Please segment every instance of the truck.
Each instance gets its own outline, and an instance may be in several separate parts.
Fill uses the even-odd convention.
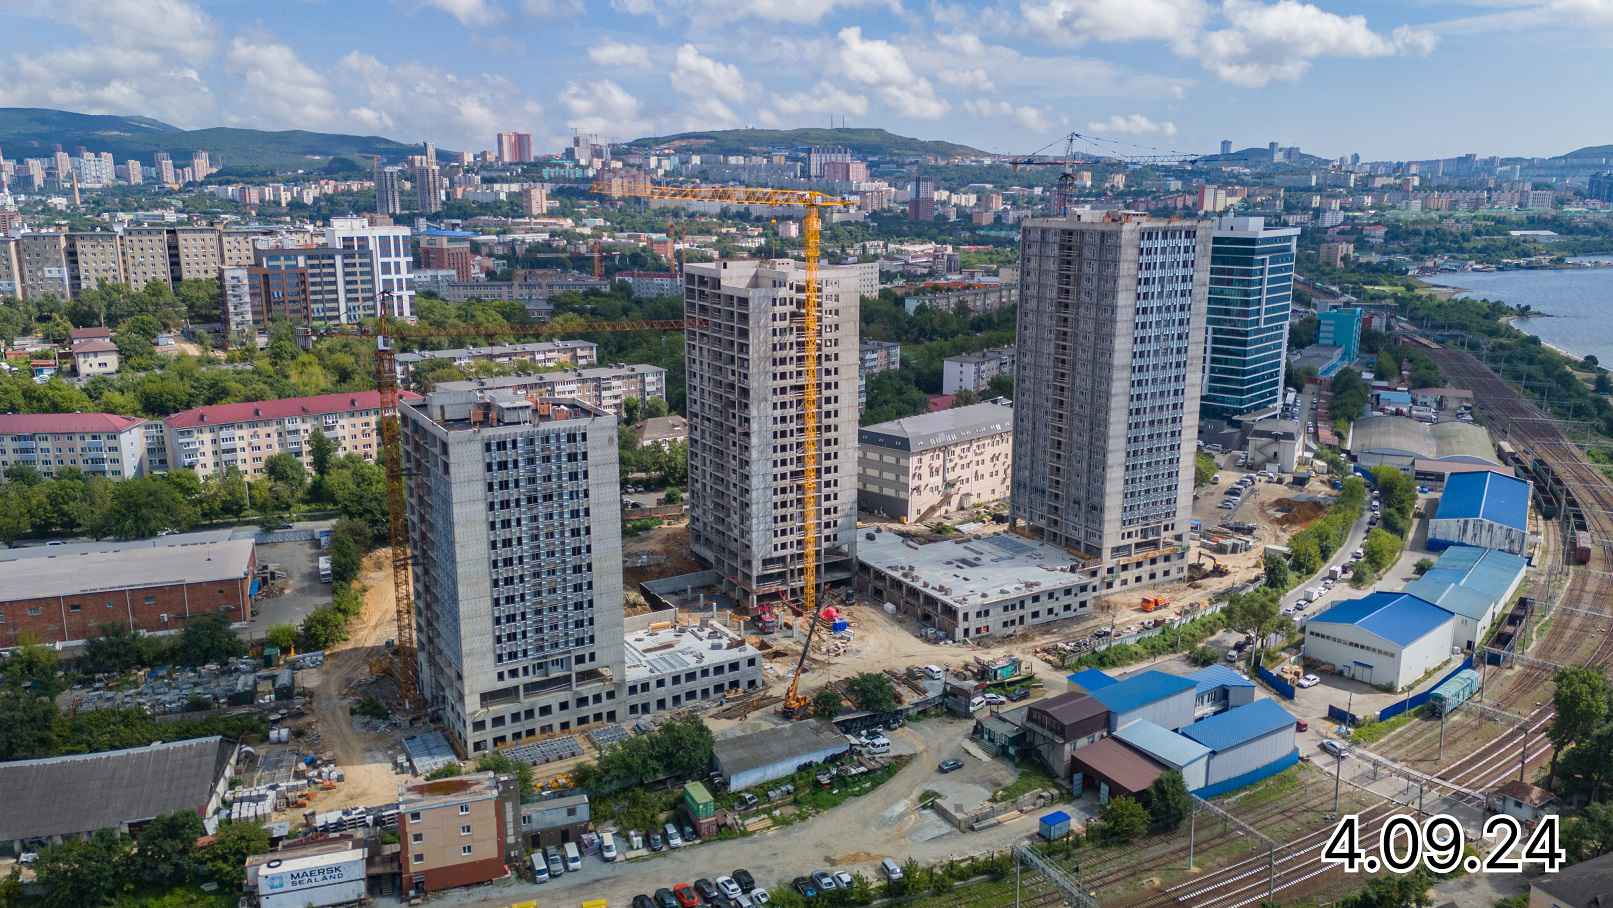
[[[1169,604],[1168,598],[1157,596],[1144,596],[1141,601],[1140,609],[1145,612],[1151,612],[1158,609],[1163,608]]]
[[[264,908],[301,908],[349,904],[366,899],[366,876],[364,850],[355,849],[340,852],[287,859],[273,859],[258,867],[257,884],[259,903]]]
[[[332,583],[332,559],[328,556],[321,556],[318,561],[319,572],[321,581],[325,583]]]
[[[1328,569],[1327,577],[1330,579],[1337,580],[1342,578],[1343,574],[1343,567],[1339,565],[1334,565]]]

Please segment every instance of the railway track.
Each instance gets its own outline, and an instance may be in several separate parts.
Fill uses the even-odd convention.
[[[1598,543],[1585,570],[1570,570],[1561,602],[1571,605],[1613,602],[1613,483],[1591,465],[1557,425],[1470,354],[1432,344],[1428,350],[1450,384],[1473,390],[1478,414],[1491,429],[1550,468],[1577,503]],[[1135,899],[1118,900],[1130,908],[1189,906],[1196,908],[1242,908],[1269,898],[1292,899],[1335,882],[1342,870],[1320,861],[1320,852],[1331,831],[1331,823],[1281,845],[1271,856],[1259,855]],[[1486,701],[1523,717],[1520,726],[1474,741],[1470,729],[1446,741],[1454,752],[1466,754],[1431,774],[1470,790],[1485,792],[1518,773],[1520,765],[1536,765],[1549,758],[1553,747],[1545,735],[1554,715],[1550,702],[1538,702],[1552,669],[1526,665],[1505,670],[1508,677],[1498,686],[1491,671],[1491,685],[1503,693]],[[1604,620],[1583,612],[1547,610],[1552,625],[1528,655],[1551,663],[1607,665],[1613,660],[1613,639]],[[1150,855],[1144,867],[1131,860],[1126,868],[1095,866],[1086,884],[1096,891],[1185,855],[1185,845]],[[1376,851],[1377,831],[1389,816],[1405,810],[1397,805],[1381,804],[1362,812],[1362,841],[1369,851]],[[1418,739],[1401,760],[1427,759],[1434,742]],[[1025,901],[1030,905],[1054,904],[1062,899],[1051,891]],[[1259,829],[1263,817],[1259,811],[1244,820]],[[1212,848],[1225,838],[1202,840],[1201,848]]]

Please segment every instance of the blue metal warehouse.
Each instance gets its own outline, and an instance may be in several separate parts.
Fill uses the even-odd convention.
[[[1339,674],[1392,691],[1399,691],[1450,658],[1453,644],[1454,614],[1419,597],[1405,593],[1379,591],[1362,598],[1340,602],[1306,622],[1304,652],[1308,658],[1332,665]]]
[[[1147,720],[1137,720],[1113,733],[1113,737],[1157,762],[1182,774],[1189,791],[1200,789],[1206,786],[1210,751],[1206,746],[1183,735],[1173,732]]]
[[[1201,718],[1252,702],[1254,695],[1254,683],[1238,671],[1224,665],[1211,665],[1184,676],[1196,682],[1195,697],[1195,718]]]
[[[1148,719],[1165,728],[1175,730],[1193,721],[1196,681],[1155,670],[1147,670],[1091,692],[1091,696],[1103,704],[1110,712],[1109,731],[1113,731],[1139,719]]]
[[[1525,554],[1528,531],[1529,483],[1498,471],[1456,473],[1447,482],[1437,510],[1429,526],[1428,547],[1435,552],[1449,545],[1461,544],[1504,551],[1519,555]]]
[[[1405,588],[1404,592],[1417,596],[1455,614],[1453,644],[1471,649],[1497,619],[1506,612],[1526,573],[1527,563],[1523,557],[1508,552],[1456,544],[1444,550],[1432,570]]]
[[[1193,792],[1202,797],[1209,797],[1242,787],[1276,773],[1297,762],[1298,752],[1295,743],[1295,718],[1273,700],[1260,699],[1190,725],[1182,730],[1182,734],[1209,749],[1210,753],[1205,786]]]

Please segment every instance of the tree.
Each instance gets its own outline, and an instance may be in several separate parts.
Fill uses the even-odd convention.
[[[1370,530],[1362,544],[1363,560],[1373,572],[1380,573],[1392,566],[1402,550],[1403,543],[1400,538],[1379,526]]]
[[[172,886],[182,884],[190,880],[197,869],[196,842],[206,832],[202,821],[193,811],[180,810],[155,818],[141,830],[137,844],[139,859],[138,864],[144,881],[156,885]]]
[[[100,537],[127,539],[149,538],[164,530],[186,530],[196,523],[196,510],[194,505],[180,494],[172,483],[156,476],[124,480],[112,486],[108,504],[95,521],[95,534]]]
[[[332,607],[324,606],[313,610],[304,619],[299,631],[300,648],[304,650],[324,650],[347,638],[346,618]]]
[[[283,653],[295,648],[297,640],[297,627],[287,624],[278,624],[268,628],[265,635],[267,643],[280,649]]]
[[[294,496],[301,493],[307,481],[307,472],[299,457],[288,452],[279,452],[268,457],[264,463],[264,471],[272,483],[285,489]]]
[[[332,542],[329,550],[332,572],[332,581],[336,584],[349,583],[359,575],[361,568],[362,552],[357,542],[347,535],[333,535]]]
[[[1229,628],[1252,635],[1257,644],[1250,648],[1252,664],[1256,664],[1266,636],[1283,629],[1291,624],[1288,618],[1280,613],[1278,592],[1270,587],[1262,587],[1249,592],[1233,596],[1223,613]]]
[[[192,666],[223,662],[246,654],[246,645],[235,635],[226,616],[220,613],[207,613],[191,617],[180,635],[175,654],[176,659],[182,664]]]
[[[1198,452],[1195,456],[1195,467],[1194,488],[1200,488],[1211,483],[1218,470],[1218,465],[1213,455],[1206,452]]]
[[[1264,582],[1267,587],[1283,592],[1290,588],[1292,584],[1291,574],[1288,561],[1278,553],[1269,552],[1264,555]]]
[[[1150,787],[1147,799],[1152,831],[1167,832],[1174,831],[1186,819],[1193,808],[1191,797],[1180,772],[1170,769],[1160,775]]]
[[[877,713],[888,712],[896,708],[898,704],[893,684],[889,676],[882,673],[869,672],[856,675],[847,682],[846,689],[853,702],[861,709]]]
[[[1005,373],[993,377],[988,383],[983,396],[987,399],[994,399],[1000,397],[1012,400],[1014,396],[1014,375]]]
[[[1303,577],[1310,577],[1319,570],[1324,560],[1320,550],[1318,541],[1311,535],[1301,535],[1293,538],[1290,545],[1290,561],[1293,572]]]
[[[1379,351],[1375,363],[1377,375],[1380,379],[1394,381],[1398,379],[1401,371],[1399,360],[1391,351],[1385,349]]]
[[[1592,802],[1586,805],[1578,816],[1571,817],[1564,824],[1562,832],[1562,843],[1572,863],[1577,863],[1591,859],[1613,851],[1613,804]]]
[[[839,712],[842,700],[839,694],[828,688],[822,688],[812,697],[812,707],[813,715],[822,719],[832,719]]]
[[[666,417],[670,411],[668,403],[664,398],[652,397],[644,401],[642,412],[642,418],[649,419]]]
[[[622,403],[622,426],[634,426],[641,418],[643,400],[635,396],[625,397]]]
[[[959,390],[954,394],[951,408],[954,409],[975,404],[980,402],[980,397],[974,390],[965,388]]]
[[[1424,575],[1435,566],[1435,562],[1431,559],[1427,558],[1420,558],[1413,566],[1414,573],[1420,577]]]
[[[337,443],[319,429],[315,429],[308,437],[308,442],[313,468],[316,476],[324,477],[328,474],[338,449]]]
[[[1547,734],[1554,746],[1547,787],[1551,787],[1555,779],[1559,755],[1568,747],[1589,735],[1608,718],[1610,703],[1610,691],[1607,678],[1597,669],[1586,666],[1572,666],[1557,671],[1554,677],[1554,702],[1555,716]]]
[[[57,717],[57,711],[51,699],[8,684],[0,688],[0,762],[49,755],[55,752],[54,723]]]
[[[126,362],[142,363],[150,361],[155,353],[155,339],[162,332],[163,326],[151,315],[138,315],[120,324],[113,337],[121,358]]]
[[[1111,798],[1099,818],[1099,838],[1109,844],[1122,844],[1134,841],[1146,833],[1150,822],[1149,812],[1137,801],[1125,794]]]
[[[244,862],[248,856],[265,853],[269,847],[268,830],[255,822],[224,823],[213,836],[213,842],[201,852],[200,858],[208,876],[228,891],[238,891],[245,880]]]
[[[515,759],[502,752],[486,753],[479,758],[476,765],[477,771],[492,772],[501,775],[514,776],[518,779],[520,796],[523,800],[532,796],[534,792],[534,767],[529,763]]]
[[[80,908],[103,905],[111,901],[123,885],[131,851],[129,841],[108,828],[96,831],[88,840],[71,840],[42,849],[34,868],[42,894],[41,904],[49,908]]]

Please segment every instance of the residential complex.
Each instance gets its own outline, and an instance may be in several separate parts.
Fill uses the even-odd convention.
[[[439,382],[436,390],[505,390],[531,397],[554,397],[578,400],[587,405],[599,408],[615,416],[622,416],[624,400],[633,397],[641,401],[653,398],[666,399],[666,370],[656,366],[635,364],[587,368],[462,381]]]
[[[620,498],[616,418],[574,400],[527,399],[509,391],[436,391],[421,401],[402,404],[404,467],[411,476],[407,509],[414,576],[421,691],[460,753],[484,752],[515,742],[620,717],[619,686],[624,676]]]
[[[858,407],[859,413],[866,407],[867,385],[870,376],[884,372],[898,370],[901,364],[901,345],[891,341],[882,341],[862,340],[860,347],[860,362],[858,380]]]
[[[275,400],[205,406],[175,413],[163,421],[169,465],[194,471],[200,476],[218,475],[233,467],[249,480],[262,474],[267,457],[284,452],[296,455],[310,468],[312,463],[308,436],[319,430],[337,444],[338,455],[356,454],[368,460],[376,460],[380,444],[379,429],[380,399],[377,391],[357,391]],[[419,397],[404,391],[404,399]]]
[[[857,488],[860,509],[904,522],[922,522],[934,515],[1007,498],[1010,491],[1013,425],[1013,408],[997,403],[983,403],[881,423],[860,429],[859,435]]]
[[[48,413],[44,414],[0,414],[0,472],[13,466],[32,466],[41,476],[50,477],[64,469],[76,470],[89,475],[118,479],[135,477],[153,471],[147,460],[147,423],[140,419],[106,413]]]
[[[857,272],[830,266],[819,271],[820,361],[818,427],[818,525],[803,527],[803,423],[800,318],[805,278],[804,268],[791,260],[726,260],[686,265],[684,277],[689,436],[689,500],[691,549],[724,579],[724,588],[743,606],[753,608],[762,600],[802,598],[802,532],[814,533],[821,582],[843,581],[851,577],[855,529],[856,387],[860,359]]]
[[[1067,218],[1029,220],[1023,226],[1013,464],[1012,514],[1027,533],[1105,564],[1105,588],[1177,577],[1184,573],[1199,403],[1212,228],[1203,222],[1158,220],[1120,211]]]
[[[743,635],[712,620],[693,626],[627,628],[625,670],[626,717],[631,718],[685,708],[697,702],[721,698],[731,691],[749,691],[763,686],[762,655],[746,642]],[[628,620],[632,624],[646,625],[665,621],[664,613],[653,613]]]
[[[274,238],[276,231],[264,228],[164,227],[128,227],[116,232],[33,232],[14,237],[0,236],[0,295],[14,295],[26,300],[50,295],[64,300],[111,282],[141,288],[154,281],[171,287],[182,280],[218,278],[220,268],[251,266],[256,243]]]
[[[334,217],[323,234],[326,246],[368,255],[376,303],[390,315],[406,319],[412,317],[414,292],[411,275],[413,256],[410,228],[404,226],[372,225],[363,217]]]
[[[1267,227],[1261,217],[1224,218],[1216,223],[1211,242],[1202,403],[1205,412],[1225,416],[1239,416],[1276,410],[1281,404],[1291,308],[1294,264],[1299,228]]]
[[[973,353],[963,354],[947,357],[943,363],[943,393],[951,395],[965,390],[977,392],[985,390],[993,378],[1004,374],[1011,377],[1015,374],[1016,348],[1009,346]]]

